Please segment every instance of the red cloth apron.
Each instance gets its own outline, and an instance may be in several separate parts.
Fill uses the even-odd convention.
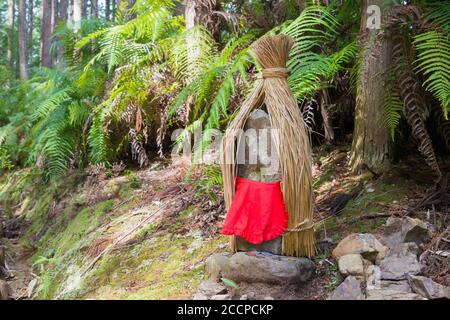
[[[260,182],[239,177],[236,177],[236,185],[235,196],[225,220],[221,233],[225,235],[236,235],[240,236],[249,242],[255,244],[275,239],[285,231],[288,225],[288,214],[286,210],[281,188],[281,181],[273,182]]]

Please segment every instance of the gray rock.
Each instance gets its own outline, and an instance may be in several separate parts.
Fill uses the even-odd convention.
[[[409,217],[405,217],[402,221],[402,225],[401,232],[403,242],[413,242],[419,245],[425,240],[428,235],[428,231],[427,224],[419,219],[414,219]]]
[[[240,299],[241,300],[249,300],[248,295],[245,294],[241,296]]]
[[[387,289],[380,289],[378,290],[372,290],[367,292],[367,300],[426,300],[426,299],[419,295],[414,293],[410,293],[406,292]]]
[[[362,275],[364,272],[364,265],[363,260],[360,254],[346,254],[348,255],[344,255],[339,259],[338,264],[339,269],[340,273],[344,275],[344,276],[351,275]]]
[[[450,288],[442,285],[435,282],[429,278],[422,276],[417,276],[409,275],[408,278],[409,283],[412,287],[413,291],[428,299],[450,299]]]
[[[232,298],[230,294],[222,294],[220,295],[216,295],[212,296],[210,300],[232,300]]]
[[[242,251],[246,252],[253,251],[263,252],[267,252],[278,255],[281,255],[282,251],[282,236],[278,237],[274,240],[266,241],[260,244],[254,244],[250,243],[241,237],[237,236],[236,239],[236,243],[237,251]]]
[[[198,293],[202,294],[206,296],[211,296],[216,295],[223,294],[227,293],[227,289],[224,285],[212,280],[206,280],[201,283],[200,284],[198,288]]]
[[[366,290],[371,290],[380,289],[381,287],[381,271],[379,266],[373,265],[371,266],[370,266],[365,270],[365,274]]]
[[[390,250],[386,257],[380,262],[381,279],[386,280],[405,280],[408,274],[415,275],[421,273],[421,266],[417,259],[417,246],[413,243],[404,243]]]
[[[310,259],[304,258],[296,258],[283,256],[269,255],[261,255],[255,252],[249,253],[239,252],[233,255],[227,254],[215,254],[209,257],[206,261],[206,272],[213,278],[224,277],[236,281],[243,281],[251,283],[259,282],[263,283],[280,284],[298,284],[306,281],[310,279],[314,273],[315,267],[314,263]]]
[[[361,284],[356,278],[352,276],[348,276],[333,292],[328,298],[327,300],[364,300],[364,296],[361,288]]]
[[[428,237],[429,232],[427,223],[424,222],[419,219],[415,219],[408,217],[400,218],[390,217],[386,223],[386,233],[381,242],[389,247],[394,247],[400,244],[400,243],[413,242],[419,245]]]
[[[264,296],[262,300],[276,300],[272,297],[270,296],[265,296],[265,298]]]
[[[389,217],[386,222],[385,225],[385,231],[388,235],[389,234],[395,233],[401,231],[402,227],[402,218],[393,217]]]
[[[193,298],[193,300],[209,300],[209,298],[205,295],[201,293],[196,293]]]
[[[385,289],[390,290],[404,292],[412,293],[413,292],[407,280],[391,281],[393,280],[381,280],[380,285],[381,283],[381,289]]]
[[[333,251],[332,253],[333,257],[337,260],[344,255],[349,254],[361,254],[362,257],[372,262],[374,262],[383,258],[387,251],[387,247],[383,246],[372,234],[351,234],[343,239]]]
[[[399,255],[412,255],[417,256],[419,250],[418,245],[413,242],[409,242],[405,243],[401,243],[396,246],[390,248],[388,252],[388,255],[394,255],[392,254]]]

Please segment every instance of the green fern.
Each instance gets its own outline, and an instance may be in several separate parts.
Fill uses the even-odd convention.
[[[398,94],[394,92],[390,92],[386,95],[383,106],[384,110],[384,116],[383,116],[385,124],[388,128],[392,139],[393,141],[395,136],[395,131],[399,123],[403,109],[403,102]]]
[[[417,56],[416,63],[419,69],[424,75],[426,78],[424,85],[427,91],[431,92],[440,102],[445,118],[448,119],[448,112],[450,108],[450,34],[444,34],[435,30],[423,33],[416,36],[414,40],[417,50]]]

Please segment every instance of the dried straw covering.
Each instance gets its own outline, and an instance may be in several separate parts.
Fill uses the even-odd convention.
[[[287,82],[288,71],[285,66],[293,41],[290,37],[282,35],[263,37],[253,44],[253,52],[259,65],[264,69],[262,73],[263,79],[256,86],[254,90],[241,107],[239,112],[228,128],[223,138],[222,153],[222,169],[224,184],[225,201],[228,209],[233,199],[235,188],[235,180],[237,172],[236,156],[237,148],[240,142],[240,135],[251,112],[264,104],[267,108],[272,129],[273,141],[280,164],[282,179],[282,190],[289,217],[288,229],[283,235],[283,254],[290,256],[305,256],[312,257],[315,253],[313,223],[313,205],[310,138],[298,106]],[[230,243],[232,251],[236,251],[235,238],[231,237]]]

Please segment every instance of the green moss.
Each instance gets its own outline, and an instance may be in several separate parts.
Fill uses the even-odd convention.
[[[199,241],[195,236],[175,237],[168,235],[154,234],[152,238],[144,241],[136,246],[131,250],[125,251],[119,253],[115,252],[113,256],[104,257],[96,268],[85,282],[86,291],[91,292],[87,296],[94,295],[101,298],[126,299],[162,299],[182,297],[187,297],[192,294],[198,284],[203,278],[203,272],[202,261],[217,250],[219,245],[226,243],[226,239],[222,237],[202,241],[200,246],[195,243]]]
[[[368,219],[362,219],[358,220],[357,217],[367,214],[381,212],[385,210],[385,206],[390,204],[394,201],[399,201],[403,200],[409,191],[407,181],[400,180],[398,184],[388,184],[380,181],[370,187],[372,192],[368,192],[366,188],[362,195],[355,199],[349,201],[343,211],[336,216],[328,219],[324,222],[328,235],[331,236],[334,242],[338,242],[345,236],[350,233],[375,233],[383,228],[386,218]],[[316,229],[321,230],[322,226],[320,226]]]

